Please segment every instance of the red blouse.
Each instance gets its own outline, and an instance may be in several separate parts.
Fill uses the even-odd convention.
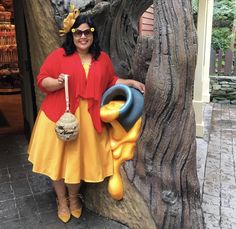
[[[87,78],[79,56],[77,52],[67,57],[63,48],[58,48],[49,55],[44,62],[37,77],[37,82],[40,89],[47,94],[42,104],[41,103],[41,108],[49,119],[56,122],[66,110],[65,95],[64,88],[53,92],[46,91],[42,84],[42,80],[47,77],[58,78],[59,74],[64,73],[69,75],[68,85],[69,89],[70,109],[74,114],[79,105],[80,98],[87,99],[88,101],[88,110],[91,116],[95,128],[98,132],[102,132],[102,125],[100,117],[100,108],[101,98],[103,94],[107,89],[115,84],[118,78],[115,74],[110,58],[105,52],[101,52],[101,54],[97,60],[93,60],[90,67]]]

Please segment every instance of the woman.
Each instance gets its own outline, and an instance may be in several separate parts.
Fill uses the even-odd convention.
[[[103,93],[110,87],[116,84],[125,84],[136,88],[144,92],[145,88],[143,84],[133,80],[128,80],[120,79],[116,76],[110,59],[106,53],[100,50],[97,32],[91,17],[78,16],[70,29],[66,34],[66,38],[61,48],[56,49],[48,56],[43,64],[37,77],[37,82],[39,87],[46,95],[39,112],[31,138],[29,146],[29,159],[33,164],[33,171],[39,173],[47,175],[51,178],[57,196],[58,206],[58,217],[66,224],[72,215],[77,218],[81,216],[82,205],[78,195],[81,183],[81,181],[90,182],[101,182],[106,177],[113,175],[113,164],[107,129],[101,122],[100,117],[100,104]],[[64,78],[64,74],[69,74],[69,86],[70,108],[71,112],[75,114],[79,122],[80,128],[80,132],[76,140],[67,142],[58,139],[54,130],[56,122],[65,111]]]

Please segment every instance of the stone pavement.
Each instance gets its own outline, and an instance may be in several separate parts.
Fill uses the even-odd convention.
[[[44,176],[32,173],[31,169],[31,165],[27,160],[27,156],[26,152],[27,146],[27,142],[23,135],[12,135],[10,136],[0,136],[0,229],[66,229],[82,228],[87,229],[128,229],[126,226],[119,223],[100,216],[86,209],[85,209],[80,220],[73,218],[66,224],[62,223],[57,219],[55,197],[49,179]],[[224,229],[236,229],[236,135],[236,105],[212,104],[206,104],[204,113],[205,121],[205,133],[203,138],[197,138],[197,167],[202,196],[205,224],[205,228]]]
[[[27,156],[26,152],[27,148],[27,142],[23,135],[12,135],[8,136],[0,136],[0,229],[75,229],[126,229],[128,228],[121,224],[98,215],[86,209],[85,208],[80,219],[73,218],[66,224],[59,221],[57,217],[57,208],[54,193],[52,189],[51,183],[47,177],[33,173],[31,164],[27,160]]]
[[[236,229],[236,160],[236,105],[222,104],[213,103],[215,104],[206,104],[204,114],[206,126],[204,138],[202,139],[197,139],[198,147],[197,153],[198,163],[198,173],[202,195],[202,206],[204,214],[205,228],[224,229]]]

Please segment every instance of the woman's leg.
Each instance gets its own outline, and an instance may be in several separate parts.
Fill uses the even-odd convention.
[[[69,201],[70,205],[70,209],[71,213],[74,217],[79,218],[81,216],[82,210],[82,204],[79,195],[79,190],[81,185],[80,183],[78,184],[66,184],[66,185],[68,189]]]
[[[57,181],[53,181],[53,186],[57,196],[58,206],[58,217],[65,223],[69,221],[70,217],[70,211],[68,205],[67,193],[66,186],[64,182],[64,180],[59,180]]]
[[[79,192],[79,191],[81,184],[80,183],[78,184],[66,184],[66,186],[68,190],[68,195],[71,196],[78,196]]]
[[[53,181],[52,184],[53,182],[53,186],[57,196],[59,202],[67,197],[66,184],[65,186],[64,180],[60,179],[62,180]]]

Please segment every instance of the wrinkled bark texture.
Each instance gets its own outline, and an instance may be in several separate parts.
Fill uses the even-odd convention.
[[[190,1],[166,1],[154,0],[155,13],[154,46],[152,58],[146,79],[146,83],[147,93],[145,97],[145,108],[143,116],[143,127],[137,149],[137,161],[136,172],[133,178],[133,182],[145,198],[148,204],[153,216],[156,216],[155,221],[158,228],[162,227],[167,228],[202,228],[202,213],[200,203],[199,185],[196,170],[196,155],[195,124],[194,113],[192,103],[192,93],[196,60],[197,44],[195,30],[192,18]]]
[[[136,146],[136,155],[134,160],[127,162],[122,170],[125,189],[125,195],[123,201],[113,201],[107,193],[107,181],[97,184],[86,185],[84,189],[85,203],[88,208],[105,216],[121,222],[131,228],[149,229],[154,228],[203,228],[203,220],[200,202],[200,195],[196,167],[196,149],[194,111],[192,105],[192,96],[197,47],[196,35],[191,12],[191,0],[111,0],[109,1],[83,1],[82,13],[93,15],[100,35],[101,47],[110,54],[117,73],[122,78],[133,78],[146,83],[145,108],[143,113],[141,134]],[[63,17],[68,11],[69,1],[56,1],[24,0],[24,8],[28,31],[30,48],[34,75],[36,76],[40,66],[48,53],[60,45],[61,41],[57,34]],[[138,22],[140,15],[154,2],[155,19],[154,28],[154,38],[138,38]],[[38,94],[38,102],[43,98]]]

